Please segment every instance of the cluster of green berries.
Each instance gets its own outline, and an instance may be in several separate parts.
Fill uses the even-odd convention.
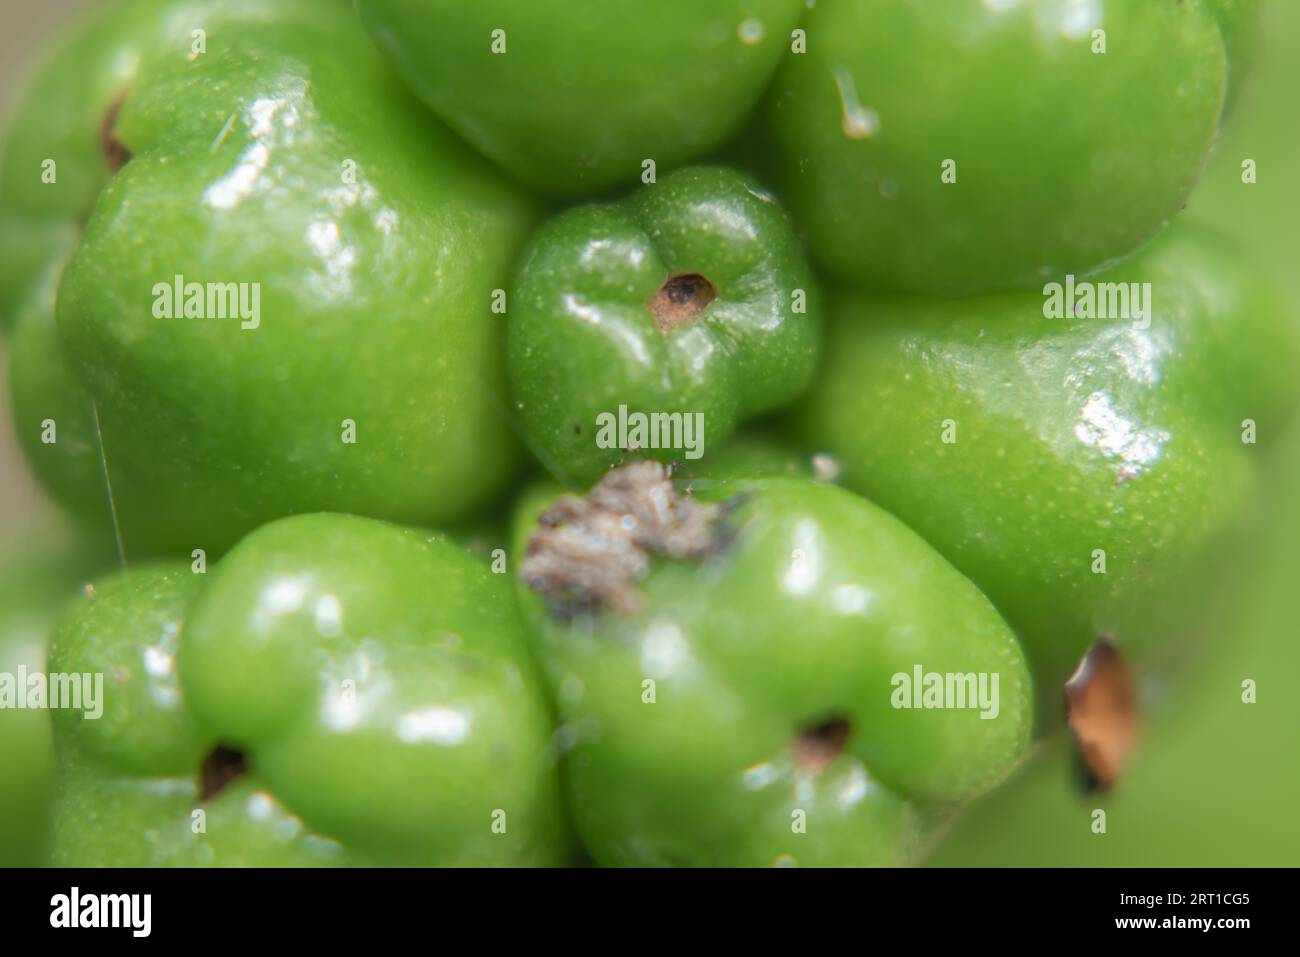
[[[43,71],[9,135],[0,180],[0,317],[8,336],[15,427],[33,468],[95,548],[114,550],[127,569],[99,576],[52,629],[46,671],[103,678],[102,714],[54,710],[51,861],[71,865],[567,864],[586,856],[609,865],[905,864],[918,858],[936,816],[1004,778],[1027,747],[1035,715],[1058,721],[1064,680],[1100,634],[1137,659],[1164,636],[1168,597],[1195,587],[1208,549],[1235,526],[1253,491],[1253,446],[1277,433],[1298,402],[1289,366],[1300,351],[1269,291],[1229,242],[1178,217],[1253,53],[1255,3],[1233,0],[1109,4],[758,0],[611,0],[577,9],[553,0],[125,0],[82,29]]]

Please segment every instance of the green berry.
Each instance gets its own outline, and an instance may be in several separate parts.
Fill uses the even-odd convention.
[[[535,677],[508,583],[443,537],[353,516],[307,515],[274,522],[253,533],[211,569],[185,563],[143,566],[99,583],[58,629],[49,659],[52,671],[103,675],[102,715],[95,718],[70,709],[54,712],[60,774],[55,797],[55,864],[217,865],[238,864],[286,866],[357,863],[423,865],[562,864],[569,849],[551,740],[552,718],[539,678]]]
[[[839,280],[871,288],[953,296],[1027,286],[1070,272],[1082,273],[1135,250],[1180,209],[1194,184],[1214,138],[1227,84],[1230,55],[1214,9],[1201,2],[1079,4],[1062,0],[1032,3],[863,2],[819,2],[806,19],[807,51],[787,55],[771,89],[765,121],[783,194],[806,232],[813,259]]]
[[[637,181],[651,159],[660,173],[706,154],[722,145],[740,126],[762,94],[802,12],[802,0],[754,0],[701,3],[694,0],[605,0],[576,7],[558,0],[359,0],[357,5],[366,27],[436,114],[495,163],[536,190],[563,195],[589,194]]]
[[[806,479],[780,477],[717,482],[697,499],[676,494],[658,463],[638,462],[609,473],[584,500],[541,492],[524,499],[520,511],[524,601],[560,710],[566,753],[564,772],[571,813],[588,850],[601,864],[666,865],[866,865],[904,862],[913,848],[920,822],[915,803],[963,798],[992,784],[1012,766],[1028,741],[1032,693],[1019,644],[986,598],[921,539],[888,514],[846,491]],[[998,703],[991,708],[901,708],[897,694],[919,667],[924,673],[997,675]]]
[[[707,167],[680,171],[642,188],[622,202],[579,207],[560,214],[535,234],[516,270],[509,313],[508,364],[520,419],[542,462],[571,480],[592,480],[634,448],[639,455],[665,460],[695,460],[723,443],[741,421],[785,405],[807,388],[815,372],[821,312],[815,283],[782,211],[768,192],[736,171]],[[663,416],[663,431],[651,416]]]
[[[221,551],[249,529],[281,515],[324,507],[410,521],[453,520],[490,500],[510,479],[516,447],[499,398],[505,391],[500,326],[490,304],[532,219],[530,203],[427,117],[357,30],[343,4],[290,3],[241,16],[242,5],[209,22],[200,16],[209,6],[166,6],[164,37],[155,24],[132,35],[141,65],[126,87],[107,86],[101,69],[57,60],[44,84],[64,85],[80,98],[97,101],[118,96],[109,132],[127,158],[113,175],[102,157],[88,222],[58,285],[57,345],[40,307],[32,311],[28,347],[40,363],[15,383],[18,431],[51,489],[77,508],[104,500],[103,458],[128,553]],[[12,165],[5,176],[30,180],[28,191],[86,190],[81,177],[41,187],[39,166]],[[80,142],[90,135],[77,113],[58,115],[63,138]],[[13,142],[59,146],[20,119]],[[192,54],[191,25],[209,23],[205,52]],[[58,444],[39,439],[47,419],[59,425]]]
[[[834,304],[828,366],[799,417],[804,437],[843,465],[843,481],[907,522],[987,592],[1023,636],[1044,688],[1059,688],[1083,652],[1101,634],[1112,635],[1130,653],[1157,642],[1164,630],[1151,613],[1185,602],[1190,569],[1239,520],[1254,485],[1255,442],[1265,443],[1283,428],[1295,403],[1297,386],[1281,371],[1295,365],[1296,342],[1274,300],[1231,246],[1213,235],[1190,228],[1169,232],[1139,258],[1096,279],[1143,297],[1150,312],[1132,316],[1052,318],[1044,291],[952,300],[842,294]],[[1185,595],[1163,602],[1152,597],[1172,589]]]

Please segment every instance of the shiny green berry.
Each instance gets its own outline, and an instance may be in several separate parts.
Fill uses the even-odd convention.
[[[1236,47],[1254,5],[1237,5],[1226,38],[1218,17],[1234,5],[1200,2],[1079,3],[1063,0],[1030,3],[914,2],[825,0],[808,12],[806,53],[788,53],[769,93],[763,143],[773,152],[780,190],[805,231],[814,260],[838,279],[867,288],[956,296],[1035,285],[1068,272],[1083,273],[1135,251],[1179,211],[1196,181],[1216,133],[1231,68],[1237,81]]]
[[[67,248],[50,251],[42,268],[37,301],[16,333],[15,362],[33,361],[32,371],[15,377],[17,429],[49,488],[80,512],[106,500],[104,468],[128,554],[220,552],[252,528],[281,515],[324,508],[427,523],[459,518],[490,500],[508,481],[516,461],[516,443],[503,410],[502,324],[489,311],[533,216],[531,202],[427,116],[358,30],[345,4],[221,5],[173,2],[140,25],[129,6],[114,11],[114,64],[136,64],[127,77],[107,72],[99,56],[75,59],[83,39],[54,61],[36,87],[66,87],[65,97],[112,105],[89,126],[80,110],[45,118],[39,103],[20,116],[6,168],[5,223],[25,230],[24,197],[68,194],[85,226],[57,283],[57,324],[48,322],[48,269],[59,270]],[[42,184],[30,150],[49,149],[70,166],[56,183]],[[91,134],[100,136],[98,169],[79,176]],[[208,23],[205,51],[194,54],[191,27]]]
[[[827,367],[798,419],[806,441],[837,458],[846,483],[901,518],[981,586],[1023,637],[1044,688],[1059,688],[1092,640],[1108,634],[1130,653],[1174,637],[1158,615],[1184,605],[1202,557],[1235,526],[1252,494],[1257,449],[1282,432],[1298,399],[1296,384],[1286,373],[1300,351],[1275,299],[1232,245],[1203,230],[1185,226],[1166,234],[1140,257],[1096,279],[1071,286],[1076,316],[1054,315],[1067,296],[1065,284],[1020,293],[952,300],[843,293],[835,300]],[[1110,314],[1126,300],[1128,315]]]
[[[651,160],[660,173],[716,150],[740,127],[761,96],[804,9],[802,0],[654,0],[608,0],[576,6],[559,0],[360,0],[356,4],[366,27],[434,112],[493,162],[536,190],[559,195],[590,194],[636,182]]]
[[[906,862],[920,830],[919,804],[964,798],[987,787],[1010,769],[1028,742],[1032,691],[1020,645],[984,595],[920,538],[887,513],[847,491],[806,479],[778,477],[717,482],[694,498],[674,490],[661,464],[641,461],[610,472],[584,500],[541,490],[521,503],[519,519],[523,602],[560,709],[565,781],[571,813],[586,847],[599,863],[615,865],[862,865]],[[971,699],[920,701],[929,674],[969,676]],[[990,694],[981,711],[975,686]]]
[[[694,461],[723,444],[740,422],[784,406],[806,389],[815,371],[820,334],[820,302],[813,277],[785,217],[772,195],[746,176],[725,168],[703,167],[678,171],[616,203],[583,206],[564,212],[541,228],[529,243],[516,270],[509,309],[508,368],[520,420],[542,463],[567,480],[589,481],[631,453],[662,460]]]

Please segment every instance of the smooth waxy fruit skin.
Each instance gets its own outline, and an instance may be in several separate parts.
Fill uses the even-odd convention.
[[[819,3],[807,16],[807,53],[786,55],[767,100],[767,142],[775,152],[780,190],[806,234],[813,260],[843,281],[873,288],[955,296],[1035,285],[1053,276],[1087,271],[1135,250],[1183,206],[1213,140],[1225,94],[1229,61],[1255,7],[1187,2],[1075,4],[1061,0],[1013,4],[963,3],[830,2]],[[1094,30],[1105,31],[1105,53],[1095,52]],[[1226,45],[1219,14],[1230,31]]]
[[[689,486],[693,491],[741,479],[773,477],[807,478],[831,482],[837,476],[819,474],[814,456],[775,431],[766,429],[748,429],[742,431],[722,446],[712,450],[700,463],[686,462],[675,464],[673,474],[678,485]]]
[[[0,170],[0,330],[12,333],[8,346],[15,432],[31,464],[54,496],[78,517],[83,530],[102,543],[113,539],[112,518],[103,488],[103,469],[89,392],[65,361],[55,321],[55,301],[63,270],[75,250],[97,196],[112,173],[104,142],[106,118],[157,57],[187,48],[194,27],[220,31],[229,23],[262,23],[294,16],[310,17],[312,4],[287,2],[272,6],[257,0],[138,0],[114,3],[69,38],[35,80],[7,135]]]
[[[762,94],[803,10],[802,0],[724,0],[720,2],[611,0],[574,7],[558,0],[357,0],[357,7],[368,30],[435,113],[496,164],[538,191],[573,196],[629,185],[641,177],[643,160],[653,159],[661,173],[720,147],[740,126]]]
[[[807,388],[815,371],[820,331],[820,302],[815,283],[784,215],[771,196],[749,178],[724,168],[703,167],[679,171],[640,189],[621,203],[585,206],[565,212],[541,228],[523,253],[512,284],[507,346],[509,374],[522,424],[544,463],[570,480],[590,480],[626,456],[622,446],[602,447],[598,417],[618,414],[621,405],[631,414],[673,413],[704,418],[700,449],[642,447],[639,456],[681,460],[722,445],[739,421],[786,404]],[[668,280],[685,275],[703,276],[717,296],[696,317],[665,329],[648,306]]]
[[[176,16],[165,55],[155,55],[134,79],[116,117],[116,135],[132,156],[103,189],[58,291],[58,352],[94,404],[83,422],[96,416],[127,551],[220,551],[252,527],[283,514],[325,508],[419,522],[449,520],[490,499],[510,477],[516,446],[496,398],[504,393],[500,326],[489,304],[531,220],[530,204],[446,131],[438,129],[372,50],[343,6],[289,3],[280,18],[237,20],[209,33],[206,51],[190,60],[190,18]],[[257,286],[257,317],[198,318],[164,293],[178,275],[193,283],[242,283],[247,307]],[[33,459],[54,490],[73,502],[103,500],[103,477],[92,486],[62,472],[66,452],[41,442]],[[19,395],[20,433],[40,432],[42,422],[70,400],[63,391]],[[65,426],[59,439],[100,448],[100,437]],[[54,351],[46,330],[31,334],[45,357]]]
[[[71,674],[103,674],[101,717],[91,720],[75,710],[53,710],[57,764],[49,863],[55,866],[323,866],[347,861],[346,852],[335,842],[309,831],[252,777],[241,778],[210,801],[199,801],[199,766],[216,741],[196,727],[179,685],[175,661],[185,620],[204,579],[183,562],[137,567],[126,576],[108,577],[71,609],[55,633],[49,656],[50,671]]]
[[[327,515],[288,518],[259,529],[221,561],[187,623],[179,667],[185,693],[199,725],[247,753],[261,780],[311,826],[384,860],[416,864],[556,864],[567,851],[550,733],[554,722],[529,656],[508,583],[443,538],[366,519]]]
[[[806,440],[840,460],[844,484],[867,495],[915,529],[985,590],[1024,639],[1042,689],[1058,687],[1096,636],[1109,634],[1130,654],[1164,635],[1157,611],[1183,604],[1196,558],[1238,519],[1252,490],[1254,445],[1244,443],[1245,419],[1255,420],[1259,442],[1279,433],[1295,403],[1295,388],[1279,370],[1295,367],[1295,340],[1274,302],[1232,246],[1189,225],[1164,234],[1146,253],[1098,281],[1151,283],[1149,328],[1136,319],[1046,318],[1042,291],[951,301],[841,294],[836,301],[827,351],[830,360],[808,402],[795,417]]]
[[[567,839],[551,742],[552,716],[530,661],[508,583],[443,537],[353,516],[313,515],[288,518],[259,529],[203,575],[184,564],[146,567],[106,582],[65,622],[53,646],[51,668],[105,673],[104,717],[91,722],[70,711],[55,714],[61,777],[57,793],[54,862],[68,864],[317,866],[338,864],[481,865],[557,864],[567,856]],[[200,767],[218,744],[243,753],[249,771],[207,800],[199,797]],[[191,827],[197,809],[206,813],[206,832]]]
[[[31,83],[6,134],[0,172],[0,329],[10,330],[21,303],[53,264],[60,271],[74,249],[97,196],[113,170],[105,154],[106,118],[159,57],[191,51],[194,28],[219,33],[234,24],[263,25],[278,21],[320,19],[312,0],[282,0],[272,5],[259,0],[115,0],[70,36]]]
[[[194,782],[187,777],[138,781],[117,779],[96,767],[81,767],[71,761],[62,767],[55,807],[55,835],[47,865],[55,867],[312,867],[379,866],[384,863],[355,853],[331,839],[309,829],[253,777],[240,778],[210,800],[200,801]]]
[[[844,490],[805,479],[771,478],[715,483],[703,494],[717,501],[743,496],[728,518],[736,537],[705,562],[658,560],[638,587],[644,604],[631,615],[609,610],[564,621],[521,585],[521,598],[559,705],[570,813],[589,853],[602,865],[875,865],[904,863],[914,851],[922,819],[915,802],[963,798],[991,784],[1012,766],[1028,741],[1032,692],[1021,649],[986,598],[913,533],[882,510]],[[986,721],[975,711],[894,709],[892,677],[919,664],[929,672],[1000,672],[1000,711]],[[843,751],[818,773],[794,762],[793,745],[798,733],[838,717],[852,726]],[[542,488],[520,504],[519,547],[555,493]],[[804,833],[792,828],[797,811],[804,812]]]

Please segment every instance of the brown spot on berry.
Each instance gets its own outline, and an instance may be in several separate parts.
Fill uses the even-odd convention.
[[[219,745],[206,757],[200,768],[199,793],[199,802],[205,802],[217,796],[230,784],[247,773],[247,762],[242,752]]]
[[[796,736],[793,746],[793,756],[795,765],[799,770],[811,773],[818,773],[831,764],[843,751],[851,732],[851,726],[848,720],[843,718],[831,718],[801,732]]]
[[[717,297],[717,290],[709,280],[700,274],[692,273],[670,276],[647,305],[658,328],[665,334],[698,318]]]

